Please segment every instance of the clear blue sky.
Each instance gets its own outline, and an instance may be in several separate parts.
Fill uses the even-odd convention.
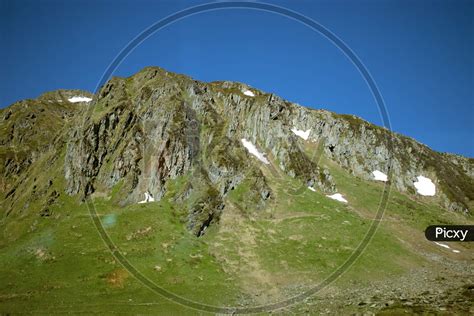
[[[474,24],[474,1],[269,1],[300,12],[316,20],[331,30],[350,46],[361,59],[374,77],[384,97],[390,114],[393,130],[412,137],[436,150],[452,152],[474,157]],[[320,35],[291,20],[268,13],[248,10],[222,10],[194,16],[178,22],[151,37],[126,59],[115,75],[128,76],[149,65],[155,65],[205,81],[232,80],[243,82],[306,106],[353,114],[380,125],[381,120],[373,99],[361,76],[341,52]],[[173,12],[205,1],[112,1],[44,0],[40,1],[0,0],[0,106],[4,107],[20,99],[33,98],[46,91],[64,88],[75,88],[93,91],[102,74],[117,53],[143,29]]]

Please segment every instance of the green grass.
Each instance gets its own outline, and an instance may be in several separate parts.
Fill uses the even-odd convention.
[[[119,248],[125,253],[127,258],[135,267],[152,280],[174,293],[196,300],[210,304],[221,305],[227,305],[233,303],[231,299],[236,290],[233,286],[225,281],[226,277],[216,260],[211,256],[205,243],[186,230],[170,201],[163,200],[159,202],[131,206],[124,209],[112,211],[114,221],[107,229],[111,237]],[[135,232],[146,231],[148,229],[150,233],[132,235]],[[153,268],[158,265],[161,269],[159,272]]]
[[[159,202],[118,207],[124,184],[120,182],[111,190],[109,198],[94,198],[94,204],[108,234],[124,256],[138,271],[163,288],[188,299],[207,304],[223,306],[271,302],[312,287],[324,279],[348,259],[364,237],[376,212],[383,187],[380,183],[362,180],[349,175],[341,168],[324,159],[322,163],[330,169],[339,191],[350,201],[348,205],[329,199],[323,194],[304,189],[298,194],[299,181],[289,177],[267,178],[273,196],[264,209],[252,208],[253,184],[246,179],[227,196],[224,216],[231,215],[235,218],[223,218],[221,223],[211,226],[203,237],[198,238],[186,229],[187,203],[176,203],[173,198],[185,189],[190,182],[197,185],[191,175],[183,176],[167,183],[167,195]],[[170,302],[149,290],[128,273],[113,257],[96,230],[85,205],[80,203],[77,198],[62,194],[51,207],[53,216],[40,218],[36,212],[17,214],[2,224],[0,263],[0,312],[7,313],[31,312],[36,313],[62,312],[196,314],[197,312]],[[425,226],[434,223],[466,222],[466,218],[444,212],[428,199],[417,199],[392,191],[386,211],[386,218],[400,220],[399,226],[382,223],[367,248],[352,266],[338,281],[337,286],[347,287],[353,282],[369,284],[373,280],[393,278],[425,263],[424,259],[398,240],[404,237],[396,231],[396,227],[408,227],[421,237]],[[44,182],[52,178],[53,184],[48,191],[59,189],[66,184],[60,174],[43,175],[35,181]],[[254,295],[272,290],[277,291],[267,297]],[[36,174],[47,164],[46,160],[38,164]],[[189,200],[199,199],[203,192],[198,191]],[[64,152],[56,162],[62,164]]]
[[[58,219],[43,219],[34,231],[24,235],[3,248],[0,257],[1,274],[0,291],[0,312],[16,312],[27,311],[32,312],[63,311],[128,312],[130,302],[157,304],[151,306],[155,312],[191,313],[191,311],[170,303],[145,288],[131,276],[126,276],[122,285],[114,285],[107,280],[114,271],[123,271],[122,267],[116,262],[96,231],[85,204],[75,206],[68,215]],[[96,200],[95,205],[110,236],[131,263],[152,280],[175,293],[185,295],[189,298],[219,305],[226,304],[225,300],[233,290],[231,285],[225,282],[224,275],[210,256],[206,254],[206,245],[187,232],[171,212],[172,205],[166,202],[132,206],[128,208],[119,209],[112,207],[106,200]],[[153,227],[152,237],[138,237],[128,241],[126,236],[144,227]],[[147,312],[144,306],[136,305],[134,312]],[[192,259],[189,254],[205,254],[201,259]],[[171,246],[166,251],[162,246],[165,241]],[[159,264],[162,269],[159,273],[153,268]],[[62,201],[66,212],[68,201]],[[196,287],[196,282],[202,282],[200,286]],[[165,260],[172,259],[172,263]]]

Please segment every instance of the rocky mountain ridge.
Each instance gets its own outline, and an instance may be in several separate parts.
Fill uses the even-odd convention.
[[[319,163],[320,156],[337,164],[355,176],[371,180],[374,169],[389,174],[394,189],[415,196],[416,192],[413,184],[419,175],[428,176],[436,185],[436,196],[427,198],[437,200],[446,210],[470,213],[474,204],[474,159],[436,152],[410,138],[396,134],[351,115],[340,115],[324,110],[313,110],[284,100],[276,95],[260,91],[244,84],[226,81],[205,83],[155,67],[148,67],[128,78],[114,77],[94,96],[82,91],[60,91],[46,94],[36,100],[22,101],[2,110],[0,171],[3,175],[1,186],[3,198],[2,206],[8,214],[26,200],[18,196],[32,191],[32,184],[25,180],[28,172],[42,156],[48,156],[64,181],[64,193],[83,198],[109,192],[119,185],[122,198],[120,204],[138,203],[146,191],[158,200],[169,191],[170,180],[183,182],[182,189],[173,193],[176,202],[184,205],[188,210],[187,218],[188,228],[198,235],[210,224],[217,221],[226,204],[227,193],[244,183],[249,186],[249,206],[257,209],[265,206],[273,196],[263,166],[276,178],[281,174],[298,179],[305,187],[309,186],[328,194],[337,192],[337,185],[328,169]],[[269,161],[268,167],[247,152],[242,143],[242,139],[248,140],[264,153]],[[93,98],[91,102],[72,104],[66,99],[77,94]],[[296,135],[291,130],[310,131],[307,141]]]

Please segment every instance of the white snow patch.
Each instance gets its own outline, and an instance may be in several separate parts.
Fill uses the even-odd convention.
[[[311,129],[309,129],[305,131],[299,130],[295,128],[292,128],[291,131],[296,135],[300,137],[305,140],[307,140],[311,131]]]
[[[87,97],[79,96],[75,96],[68,99],[68,101],[72,103],[83,102],[88,102],[92,101],[92,99]]]
[[[436,244],[442,247],[449,249],[451,249],[448,245],[437,242],[433,242]]]
[[[308,189],[314,192],[316,192],[316,190],[312,187],[308,187]]]
[[[455,249],[453,249],[448,245],[441,243],[437,242],[433,242],[436,244],[444,248],[449,249],[454,253],[460,253],[460,251]]]
[[[376,170],[372,172],[373,176],[374,176],[374,180],[378,181],[382,181],[384,182],[388,181],[388,179],[387,175],[382,172],[378,170]]]
[[[326,196],[332,199],[337,200],[344,203],[348,203],[348,201],[339,193],[337,193],[332,195],[328,195]]]
[[[432,181],[431,179],[425,177],[420,175],[417,178],[418,181],[414,182],[414,185],[417,191],[420,195],[427,196],[434,196],[436,191],[435,185]]]
[[[138,202],[139,204],[151,202],[154,202],[155,200],[151,194],[148,191],[144,193],[145,197],[145,200],[140,201]]]
[[[248,90],[244,91],[243,94],[247,96],[254,97],[255,95],[252,91]]]
[[[249,153],[253,155],[261,161],[266,164],[269,164],[269,162],[263,153],[259,152],[255,145],[249,141],[248,141],[245,139],[241,139],[243,146],[247,149]]]

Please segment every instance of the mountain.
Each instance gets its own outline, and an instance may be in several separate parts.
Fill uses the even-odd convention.
[[[423,303],[428,287],[436,285],[447,289],[435,299],[449,301],[452,295],[465,296],[466,277],[473,270],[465,263],[472,259],[472,248],[466,243],[446,248],[424,240],[423,231],[429,224],[470,223],[474,204],[474,159],[436,152],[412,139],[352,116],[307,108],[240,83],[226,81],[206,83],[156,67],[149,67],[128,78],[114,77],[95,95],[80,90],[61,90],[47,93],[36,99],[18,102],[0,111],[0,185],[3,237],[0,241],[4,286],[0,288],[2,312],[20,311],[18,300],[27,300],[40,311],[44,306],[40,294],[55,293],[49,302],[67,302],[63,309],[84,306],[84,296],[91,295],[99,302],[116,302],[123,293],[139,292],[138,300],[151,297],[129,278],[130,273],[108,254],[88,217],[88,210],[93,207],[109,235],[142,271],[171,291],[211,305],[249,306],[271,302],[301,292],[342,264],[356,248],[375,216],[387,179],[391,187],[383,222],[368,249],[348,275],[371,282],[385,281],[397,288],[406,273],[415,269],[425,285],[407,287],[415,302],[429,308],[433,304]],[[335,310],[410,308],[391,290],[384,289],[380,299],[392,303],[354,304],[343,309],[344,304],[334,304]],[[437,276],[448,267],[453,269],[451,281],[427,280],[427,275]],[[291,311],[322,311],[308,303],[298,305]],[[355,297],[361,301],[373,288],[365,284]],[[465,311],[469,304],[462,300],[452,311]],[[56,276],[49,280],[44,279],[46,271],[53,271]],[[70,271],[72,262],[82,268]],[[106,299],[100,296],[111,291],[113,295]],[[14,274],[19,268],[26,277]],[[166,305],[166,312],[178,308]],[[74,283],[78,292],[71,291]]]

